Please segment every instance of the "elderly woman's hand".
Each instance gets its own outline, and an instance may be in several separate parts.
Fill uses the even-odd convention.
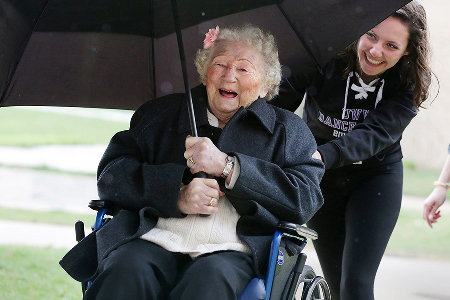
[[[186,139],[186,150],[184,156],[187,160],[187,165],[190,169],[193,174],[200,172],[204,172],[212,176],[216,177],[220,177],[225,167],[226,163],[227,154],[219,150],[213,143],[209,138],[203,137],[194,137],[188,136]]]
[[[178,207],[181,212],[185,214],[214,214],[217,212],[218,208],[217,208],[220,195],[223,194],[220,190],[218,183],[215,179],[195,178],[187,185],[182,187],[180,190],[178,201]]]

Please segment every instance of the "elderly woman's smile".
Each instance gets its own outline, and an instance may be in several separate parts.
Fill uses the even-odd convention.
[[[247,107],[260,97],[265,97],[267,90],[263,84],[262,76],[263,72],[262,67],[262,55],[250,47],[245,44],[237,43],[225,43],[218,46],[210,66],[209,66],[204,84],[207,88],[209,109],[219,120],[219,124],[222,128],[227,122],[241,106]]]
[[[220,94],[225,97],[232,98],[233,98],[237,97],[237,93],[233,91],[229,90],[227,90],[219,89]]]

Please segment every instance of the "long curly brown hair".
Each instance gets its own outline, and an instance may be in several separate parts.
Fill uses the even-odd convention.
[[[409,54],[402,57],[398,62],[399,66],[400,78],[401,84],[404,86],[414,85],[413,96],[413,103],[416,108],[423,108],[422,104],[429,96],[429,90],[432,76],[437,78],[431,69],[429,63],[431,52],[428,37],[428,32],[425,8],[416,1],[412,1],[391,15],[399,20],[409,28],[409,37],[407,50]],[[349,64],[343,73],[346,78],[351,71],[356,71],[357,67],[357,48],[358,40],[347,47],[339,56],[347,60]]]

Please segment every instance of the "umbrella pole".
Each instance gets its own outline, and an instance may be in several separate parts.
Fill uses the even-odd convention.
[[[194,110],[192,96],[189,84],[188,75],[185,56],[184,48],[181,31],[181,27],[178,12],[177,4],[176,0],[171,0],[174,20],[177,38],[179,52],[183,75],[184,84],[185,88],[185,96],[187,99],[187,103],[190,122],[191,130],[191,135],[194,137],[198,137]],[[209,176],[204,172],[200,172],[194,175],[197,177],[203,178],[207,178]],[[199,215],[205,217],[209,215],[201,215]]]
[[[185,55],[184,48],[181,31],[181,28],[176,0],[171,0],[174,20],[179,51],[182,70],[185,89],[185,95],[187,102],[189,116],[191,129],[191,135],[194,137],[198,137],[194,110],[192,97],[188,78],[188,74]]]

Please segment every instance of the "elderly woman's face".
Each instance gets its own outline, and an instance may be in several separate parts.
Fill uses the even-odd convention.
[[[267,93],[267,89],[263,88],[262,71],[262,55],[245,44],[231,43],[224,43],[217,46],[212,62],[207,71],[207,75],[204,84],[207,89],[209,107],[214,115],[219,119],[219,125],[225,125],[228,121],[241,106],[247,107],[259,97],[264,97]]]

